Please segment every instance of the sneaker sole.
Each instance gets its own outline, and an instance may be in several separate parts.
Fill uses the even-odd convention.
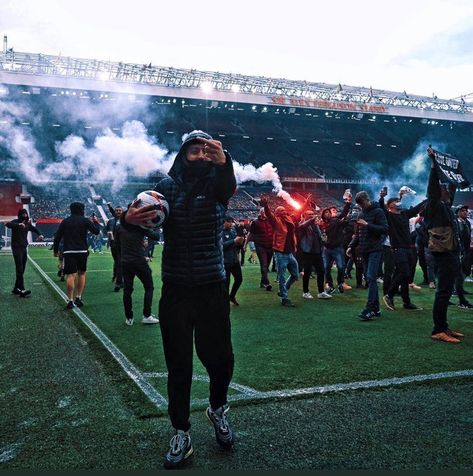
[[[176,463],[169,461],[166,459],[163,465],[165,469],[175,469],[179,468],[183,466],[188,462],[190,457],[192,456],[194,451],[192,445],[191,447],[188,451],[184,456],[183,460]]]

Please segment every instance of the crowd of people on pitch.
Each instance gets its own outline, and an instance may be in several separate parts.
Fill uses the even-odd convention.
[[[186,135],[167,177],[158,182],[155,188],[169,202],[169,216],[163,225],[164,243],[161,266],[162,288],[158,317],[151,314],[154,285],[144,242],[160,238],[149,223],[158,215],[153,205],[139,207],[135,200],[125,209],[116,206],[107,227],[114,263],[115,290],[123,288],[123,301],[126,325],[133,325],[132,291],[134,278],[138,276],[144,287],[143,324],[160,324],[168,376],[169,415],[175,432],[164,460],[165,468],[180,467],[193,453],[190,431],[190,398],[193,368],[193,347],[209,375],[209,405],[205,413],[214,429],[217,443],[226,450],[233,447],[235,439],[228,418],[227,394],[235,365],[231,339],[230,304],[238,305],[237,292],[242,280],[241,266],[245,263],[245,252],[250,248],[250,259],[258,258],[261,273],[260,288],[271,293],[272,287],[268,276],[271,261],[275,264],[281,305],[287,308],[295,307],[288,294],[303,269],[303,299],[314,299],[309,289],[311,275],[315,270],[318,299],[332,299],[335,292],[343,293],[351,288],[346,282],[355,267],[356,285],[367,289],[367,302],[358,317],[363,321],[370,321],[381,315],[378,285],[383,261],[383,301],[388,309],[395,310],[395,296],[400,295],[405,310],[414,311],[420,309],[411,301],[409,291],[414,285],[415,264],[418,258],[423,270],[425,283],[434,289],[432,340],[458,344],[465,334],[449,327],[447,313],[453,291],[458,295],[460,309],[472,310],[462,283],[470,271],[470,247],[471,227],[467,217],[468,207],[462,205],[452,208],[455,187],[450,183],[441,183],[435,163],[435,155],[429,151],[431,166],[426,199],[412,208],[401,209],[403,193],[387,198],[387,190],[383,188],[377,201],[361,190],[353,197],[347,192],[343,209],[325,208],[318,217],[310,194],[296,211],[285,206],[270,207],[267,197],[261,196],[259,217],[246,227],[243,220],[236,224],[228,212],[228,204],[237,187],[232,158],[219,142],[203,131],[195,130]],[[53,247],[55,256],[63,255],[68,310],[82,307],[88,254],[87,233],[97,235],[100,230],[97,216],[84,217],[84,203],[72,202],[69,216],[62,221],[55,236]],[[27,211],[22,208],[16,219],[5,225],[12,230],[12,247],[16,270],[16,281],[12,293],[22,297],[29,296],[23,281],[28,247],[27,232],[40,233],[31,223]],[[416,220],[415,240],[409,223],[415,216]],[[336,285],[331,274],[334,263],[336,268]]]

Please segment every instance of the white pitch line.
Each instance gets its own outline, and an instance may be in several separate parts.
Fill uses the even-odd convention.
[[[73,311],[104,346],[127,374],[143,392],[150,401],[160,409],[167,405],[167,401],[149,382],[143,375],[112,342],[80,309],[74,307]],[[63,299],[67,303],[67,297],[63,291],[57,285],[39,266],[31,257],[28,257],[32,263],[43,277]]]
[[[375,388],[404,385],[409,383],[433,381],[443,379],[473,376],[473,369],[467,369],[469,370],[453,371],[431,374],[424,374],[402,377],[396,377],[378,380],[361,381],[342,384],[336,384],[321,386],[296,389],[289,389],[261,392],[254,389],[236,384],[231,383],[229,387],[242,392],[240,395],[229,395],[227,400],[231,401],[277,399],[293,398],[299,396],[307,396],[319,394],[333,393],[352,390]],[[143,374],[148,377],[161,378],[167,377],[167,373],[163,372],[152,372]],[[196,405],[209,403],[204,399],[193,399],[191,404]],[[193,380],[200,381],[209,381],[208,376],[193,376]]]
[[[378,388],[402,385],[410,383],[431,381],[443,379],[473,376],[473,368],[468,370],[444,372],[432,374],[425,374],[402,377],[396,377],[378,380],[361,381],[342,384],[337,384],[297,389],[289,389],[261,392],[249,387],[233,383],[230,384],[230,388],[239,391],[241,395],[232,395],[228,396],[228,401],[256,400],[276,398],[280,399],[346,391],[359,389]],[[74,311],[91,330],[123,368],[126,372],[153,403],[159,408],[167,403],[166,399],[148,382],[146,378],[167,378],[167,372],[156,372],[140,373],[97,326],[90,321],[87,316],[75,307]],[[30,256],[29,258],[36,268],[66,302],[67,298],[63,292],[36,263]],[[193,380],[209,382],[208,376],[193,376]],[[203,399],[193,399],[192,404],[202,404],[208,402]]]
[[[249,397],[259,397],[260,392],[250,387],[245,386],[235,383],[231,382],[229,386],[230,388],[235,390]],[[147,373],[143,373],[143,376],[149,378],[167,378],[168,374],[167,372],[149,372]],[[210,382],[209,377],[204,375],[193,375],[192,378],[193,381]]]

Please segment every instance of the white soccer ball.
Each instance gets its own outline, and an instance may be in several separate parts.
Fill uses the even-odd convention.
[[[142,192],[137,195],[136,199],[141,201],[137,204],[137,208],[141,208],[152,204],[157,212],[157,216],[153,220],[149,220],[148,223],[149,226],[142,226],[142,228],[149,228],[150,225],[153,228],[157,228],[163,225],[167,219],[169,214],[169,205],[167,201],[164,196],[160,193],[153,190],[147,190]]]

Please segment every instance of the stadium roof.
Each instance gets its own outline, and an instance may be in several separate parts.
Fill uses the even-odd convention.
[[[0,83],[29,86],[71,88],[122,93],[154,95],[283,106],[347,111],[351,112],[396,115],[473,122],[473,106],[462,98],[449,100],[408,94],[369,88],[252,76],[155,66],[151,64],[135,64],[17,52],[5,49],[0,55]]]

